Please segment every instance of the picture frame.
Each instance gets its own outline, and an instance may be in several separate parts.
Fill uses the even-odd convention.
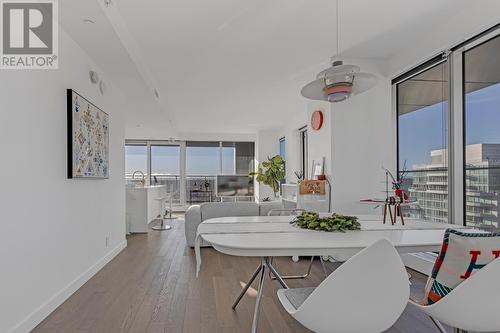
[[[68,179],[109,179],[109,115],[87,99],[72,89],[67,89],[67,175]]]
[[[312,162],[311,175],[311,179],[316,179],[316,177],[324,174],[324,157],[319,160],[313,160]]]

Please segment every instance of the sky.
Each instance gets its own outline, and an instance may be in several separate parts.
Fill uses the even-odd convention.
[[[399,161],[401,170],[406,160],[407,169],[411,169],[414,164],[429,164],[431,160],[430,153],[432,150],[445,148],[447,144],[447,135],[446,117],[443,118],[443,103],[439,103],[399,117]],[[496,84],[467,94],[465,100],[466,107],[465,110],[466,126],[465,141],[467,145],[479,143],[500,143],[500,84]]]
[[[187,175],[215,175],[219,174],[219,147],[186,147],[186,169]],[[151,151],[152,157],[151,161],[152,173],[156,173],[178,175],[180,174],[180,146],[152,146]],[[145,146],[126,146],[126,172],[131,173],[136,170],[140,170],[146,173],[147,165],[147,150]],[[222,174],[234,174],[235,147],[223,147],[222,152]]]

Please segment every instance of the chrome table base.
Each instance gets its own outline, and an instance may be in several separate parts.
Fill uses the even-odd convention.
[[[255,279],[259,276],[258,294],[257,295],[255,306],[251,332],[256,333],[257,331],[260,313],[260,306],[264,285],[265,277],[265,273],[266,269],[269,269],[269,273],[280,283],[282,287],[288,289],[287,285],[277,270],[272,263],[272,257],[262,257],[260,264],[235,301],[232,306],[232,309],[235,310],[237,306]]]

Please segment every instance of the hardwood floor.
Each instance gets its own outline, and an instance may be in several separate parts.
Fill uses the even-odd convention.
[[[173,222],[173,230],[160,232],[151,231],[147,234],[137,234],[128,238],[128,247],[34,329],[36,333],[76,332],[80,333],[141,332],[229,332],[250,332],[256,291],[251,288],[238,306],[237,311],[231,310],[231,305],[244,283],[251,275],[259,263],[259,259],[227,256],[208,248],[202,250],[203,264],[199,278],[195,278],[195,264],[194,251],[186,245],[184,235],[184,221]],[[278,284],[267,279],[265,286],[259,332],[309,332],[283,310],[276,296]],[[388,332],[405,332],[418,333],[437,332],[428,318],[409,305],[399,320]],[[320,263],[316,261],[309,279],[289,281],[291,287],[318,285],[322,278]],[[295,264],[288,258],[280,258],[277,263],[282,273],[305,271],[310,260],[303,260]],[[417,298],[421,296],[425,279],[422,275],[413,272],[412,294]],[[335,269],[335,264],[328,264],[330,269]]]

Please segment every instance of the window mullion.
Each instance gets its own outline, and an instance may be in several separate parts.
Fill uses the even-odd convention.
[[[449,68],[450,78],[449,76],[450,92],[449,103],[450,107],[449,112],[450,116],[449,123],[449,144],[450,154],[448,163],[449,171],[449,203],[450,223],[455,224],[463,225],[464,221],[464,149],[463,102],[463,83],[462,52],[456,51],[449,55]]]

